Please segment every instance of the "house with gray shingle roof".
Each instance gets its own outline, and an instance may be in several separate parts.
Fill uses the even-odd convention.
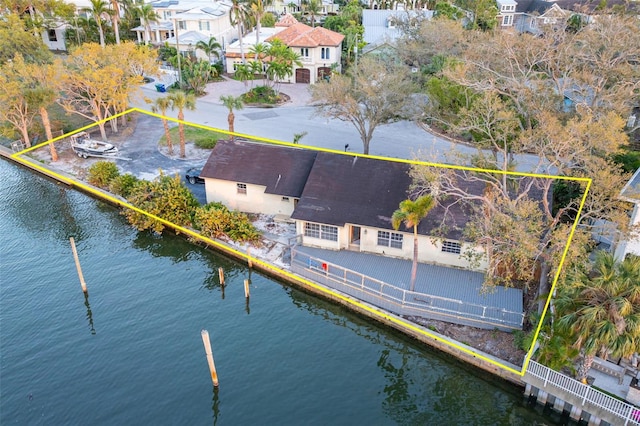
[[[411,259],[413,255],[413,232],[403,227],[394,231],[390,218],[401,202],[410,196],[411,178],[409,174],[411,165],[407,163],[373,159],[356,156],[314,151],[306,149],[240,141],[218,141],[200,175],[205,181],[207,202],[221,202],[231,208],[249,213],[261,213],[289,218],[295,221],[297,233],[303,245],[327,249],[374,253],[400,258]],[[468,250],[483,251],[464,240],[462,232],[470,217],[469,208],[459,203],[441,201],[418,226],[419,242],[419,261],[471,269],[471,264],[462,254]],[[481,194],[485,185],[473,183],[477,188],[466,188]],[[486,270],[486,263],[482,263],[473,269]]]
[[[207,202],[220,202],[233,209],[249,213],[260,213],[290,217],[300,197],[316,156],[316,152],[311,150],[239,141],[230,141],[220,140],[215,146],[200,175],[205,180],[206,196]]]

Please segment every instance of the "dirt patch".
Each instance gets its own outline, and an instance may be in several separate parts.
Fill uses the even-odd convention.
[[[420,317],[406,317],[411,321],[426,327],[440,334],[444,335],[457,341],[515,365],[521,366],[527,353],[521,350],[516,347],[514,334],[497,330],[486,330],[468,326],[453,324],[441,321],[428,319]]]

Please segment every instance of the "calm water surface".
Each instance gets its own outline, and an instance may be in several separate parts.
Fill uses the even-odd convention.
[[[199,425],[208,424],[231,425],[523,425],[554,424],[558,421],[528,406],[519,390],[456,362],[397,333],[360,318],[343,309],[252,272],[250,307],[245,302],[242,282],[250,275],[245,267],[172,236],[155,236],[134,231],[114,208],[39,177],[4,161],[0,161],[0,405],[0,424],[39,425]],[[209,330],[220,381],[219,391],[213,391],[200,334],[202,328]],[[83,296],[69,245],[70,236],[75,238],[89,291],[88,297]],[[223,296],[216,272],[221,265],[226,270],[227,286]]]

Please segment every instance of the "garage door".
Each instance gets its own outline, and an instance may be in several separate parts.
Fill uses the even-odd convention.
[[[310,70],[302,68],[298,68],[300,69],[296,69],[296,83],[310,83]]]

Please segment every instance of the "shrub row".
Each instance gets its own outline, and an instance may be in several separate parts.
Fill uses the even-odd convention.
[[[149,214],[143,214],[127,208],[123,213],[134,227],[140,231],[149,229],[160,234],[166,227],[163,222],[151,216],[160,218],[180,226],[196,228],[204,236],[212,238],[228,238],[233,241],[259,243],[262,234],[253,225],[246,214],[231,210],[219,203],[212,203],[202,206],[177,175],[173,177],[164,175],[161,170],[160,176],[152,181],[141,180],[130,174],[120,174],[115,164],[107,161],[98,161],[90,167],[88,173],[88,182],[96,186],[123,197],[129,202]]]

